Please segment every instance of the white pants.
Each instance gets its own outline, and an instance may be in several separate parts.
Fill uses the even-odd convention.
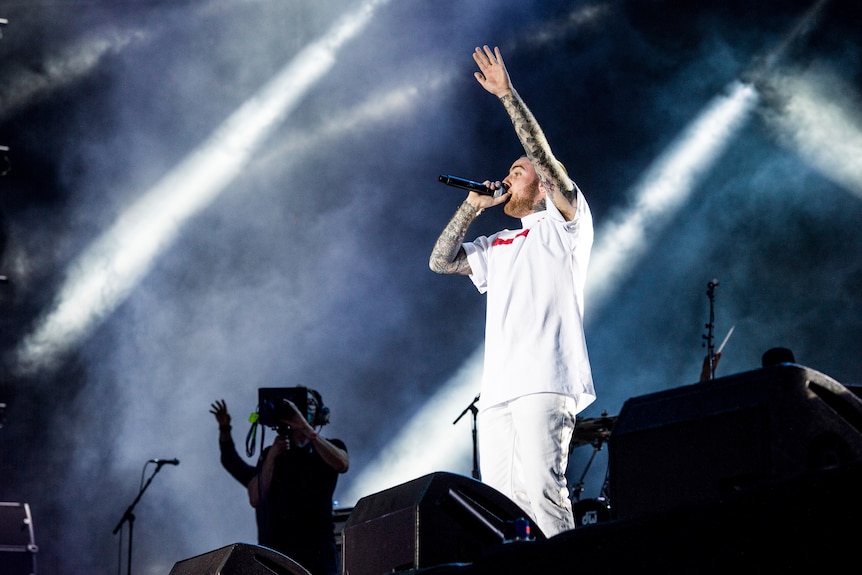
[[[575,527],[566,478],[569,450],[575,423],[576,401],[568,396],[552,393],[541,393],[528,395],[481,411],[478,420],[478,439],[481,480],[517,503],[547,538]]]

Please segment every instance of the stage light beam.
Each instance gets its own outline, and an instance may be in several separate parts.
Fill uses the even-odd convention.
[[[123,301],[152,266],[155,259],[170,246],[185,222],[211,203],[239,173],[257,149],[292,110],[313,85],[317,83],[333,65],[338,50],[364,28],[377,8],[389,0],[368,0],[351,13],[345,14],[327,34],[303,50],[253,97],[248,100],[217,129],[207,140],[151,188],[68,268],[67,277],[50,310],[37,319],[34,329],[24,337],[14,353],[12,370],[20,376],[54,370],[68,351],[83,340]]]

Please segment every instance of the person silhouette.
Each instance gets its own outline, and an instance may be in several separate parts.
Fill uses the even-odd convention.
[[[316,390],[308,389],[307,414],[302,414],[292,401],[283,400],[289,408],[285,431],[278,434],[271,445],[263,450],[256,465],[247,464],[237,453],[231,434],[231,416],[223,399],[212,402],[210,412],[214,415],[219,427],[219,445],[222,466],[247,489],[250,504],[255,510],[259,544],[283,553],[303,566],[313,575],[338,575],[338,562],[333,515],[333,496],[338,476],[348,470],[350,460],[343,440],[325,438],[317,432],[329,419],[317,417],[323,408],[322,398]]]
[[[762,367],[768,367],[785,363],[796,363],[793,352],[789,348],[783,347],[773,347],[763,353],[761,361]]]

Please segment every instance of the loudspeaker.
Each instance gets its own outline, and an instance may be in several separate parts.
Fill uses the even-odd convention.
[[[288,557],[276,551],[266,547],[242,543],[235,543],[207,553],[176,562],[168,575],[311,575],[308,570]]]
[[[784,364],[629,399],[624,403],[609,437],[609,492],[613,519],[628,519],[723,499],[747,489],[862,460],[862,399],[828,376],[796,364]]]
[[[338,508],[333,510],[334,531],[338,564],[338,569],[339,573],[343,571],[341,567],[341,563],[343,555],[343,531],[347,521],[353,510],[352,506],[344,508]]]
[[[343,575],[374,575],[454,563],[470,562],[495,545],[517,537],[516,531],[527,525],[532,539],[545,539],[539,528],[526,518],[526,514],[510,499],[494,489],[472,478],[444,472],[436,472],[361,499],[356,503],[343,531]]]
[[[36,553],[38,549],[35,543],[33,523],[29,504],[14,502],[0,502],[0,575],[36,575]]]

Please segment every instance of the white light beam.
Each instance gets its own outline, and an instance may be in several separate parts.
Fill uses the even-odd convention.
[[[170,245],[185,222],[211,203],[239,173],[256,149],[284,119],[306,93],[333,66],[336,52],[366,25],[375,8],[389,0],[368,0],[352,13],[347,14],[325,36],[302,51],[252,98],[247,101],[212,134],[205,143],[166,175],[121,217],[69,267],[67,277],[50,310],[38,319],[34,330],[25,336],[15,352],[13,370],[20,375],[53,369],[68,350],[81,341],[120,304],[151,267],[154,259]]]

